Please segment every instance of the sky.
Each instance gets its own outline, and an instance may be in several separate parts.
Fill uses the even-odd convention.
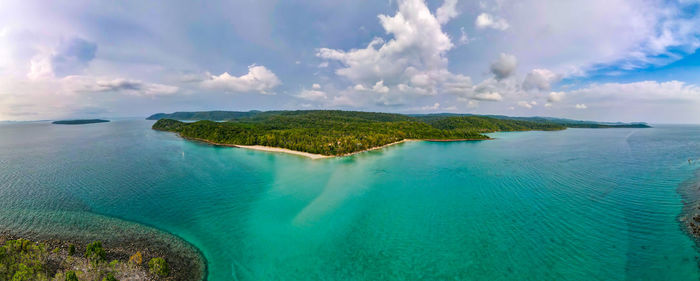
[[[143,117],[159,112],[219,110],[270,110],[333,109],[409,113],[435,113],[439,112],[561,117],[587,120],[662,123],[700,123],[700,32],[700,0],[436,0],[331,1],[327,0],[149,1],[66,1],[0,0],[0,120],[32,120],[134,116]]]

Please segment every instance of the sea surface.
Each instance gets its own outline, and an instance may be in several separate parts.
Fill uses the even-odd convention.
[[[379,150],[342,158],[312,160],[298,156],[208,145],[181,139],[175,134],[150,130],[153,120],[124,120],[107,123],[72,126],[51,125],[47,122],[0,124],[0,231],[36,232],[60,235],[84,230],[107,235],[121,235],[110,230],[105,218],[137,226],[148,225],[178,236],[199,248],[208,261],[208,280],[676,280],[700,280],[698,250],[679,222],[683,203],[678,187],[692,179],[700,165],[700,149],[700,126],[660,125],[650,129],[571,129],[553,132],[492,133],[494,140],[467,142],[409,142]],[[96,222],[76,224],[77,218]]]

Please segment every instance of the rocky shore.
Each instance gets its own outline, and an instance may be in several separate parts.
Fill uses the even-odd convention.
[[[700,247],[700,170],[698,170],[695,176],[687,181],[681,184],[678,189],[678,193],[681,195],[683,203],[683,209],[681,214],[679,217],[680,222],[684,230],[695,240],[696,244]]]
[[[116,275],[118,280],[175,280],[179,281],[204,280],[206,276],[206,264],[200,254],[194,249],[184,249],[172,248],[171,243],[158,239],[146,239],[142,237],[137,237],[129,241],[111,241],[104,243],[105,257],[104,265],[120,273]],[[47,238],[40,235],[32,236],[10,234],[6,231],[0,233],[0,245],[4,245],[7,241],[25,239],[34,243],[46,245],[48,256],[46,260],[46,270],[50,277],[57,276],[63,276],[68,270],[82,273],[78,276],[89,279],[95,274],[94,266],[84,255],[88,244],[93,241]],[[169,273],[165,277],[150,272],[148,262],[154,258],[162,258],[167,262]],[[138,262],[133,258],[138,256]]]

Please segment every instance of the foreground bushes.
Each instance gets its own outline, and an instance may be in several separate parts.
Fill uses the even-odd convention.
[[[65,245],[57,247],[50,251],[47,250],[47,245],[43,243],[37,243],[24,239],[6,241],[4,245],[0,246],[0,281],[46,281],[51,280],[64,281],[117,281],[121,278],[133,280],[134,276],[150,275],[153,280],[168,276],[171,270],[165,259],[159,257],[153,258],[148,262],[148,267],[141,264],[144,256],[139,252],[133,255],[131,259],[122,261],[116,260],[107,263],[107,252],[100,241],[95,241],[86,245],[84,257],[74,255],[77,248],[71,244],[67,247]]]

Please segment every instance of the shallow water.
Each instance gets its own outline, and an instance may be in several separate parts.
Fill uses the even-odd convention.
[[[26,230],[67,231],[45,227],[47,219],[57,221],[74,219],[75,214],[99,214],[150,225],[180,236],[200,249],[209,261],[209,280],[632,280],[700,280],[696,247],[677,222],[683,206],[676,187],[691,177],[700,164],[689,165],[688,158],[700,159],[700,126],[660,126],[650,129],[572,129],[556,132],[497,133],[491,141],[446,143],[436,142],[410,142],[375,151],[337,159],[311,160],[297,156],[206,145],[181,139],[174,134],[149,130],[153,121],[127,120],[100,124],[61,126],[44,123],[0,124],[0,215],[0,226]]]

